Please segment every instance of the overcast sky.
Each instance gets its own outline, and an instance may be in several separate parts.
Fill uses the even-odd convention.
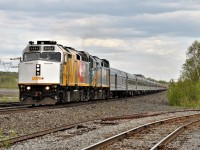
[[[191,45],[194,40],[199,40],[200,26],[200,0],[108,0],[16,0],[0,0],[0,58],[4,61],[11,57],[18,57],[29,41],[46,40],[54,40],[63,45],[74,47],[78,50],[82,50],[87,51],[93,55],[109,60],[112,67],[134,74],[142,74],[146,76],[160,80],[178,79],[183,62],[184,63],[187,48]]]

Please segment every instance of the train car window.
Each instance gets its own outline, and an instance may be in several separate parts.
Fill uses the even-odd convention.
[[[108,68],[109,68],[109,64],[106,64],[105,62],[104,66]]]
[[[76,53],[77,60],[80,60],[80,56],[77,54]]]
[[[68,57],[69,58],[71,59],[72,57],[73,56],[69,54]]]
[[[101,61],[101,65],[103,68],[103,63]]]
[[[135,81],[133,80],[128,80],[128,83],[132,85],[135,85]]]
[[[88,58],[84,57],[82,57],[82,61],[88,62]]]
[[[94,68],[93,63],[93,59],[92,61],[91,57],[89,57],[89,61],[91,65],[91,68]]]
[[[24,53],[23,58],[24,61],[28,61],[41,59],[40,58],[41,53],[37,52],[33,52],[35,53]]]
[[[99,63],[97,62],[96,61],[96,66],[100,67],[99,66]]]
[[[52,61],[56,61],[60,62],[61,60],[61,53],[57,52],[43,52],[41,56],[42,59],[45,60]]]

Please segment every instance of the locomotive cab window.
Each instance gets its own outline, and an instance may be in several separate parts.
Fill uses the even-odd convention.
[[[61,59],[61,54],[58,52],[45,52],[41,53],[37,52],[38,53],[24,53],[23,58],[24,61],[40,60],[57,61],[59,61],[60,63]]]
[[[60,62],[61,60],[61,54],[58,52],[43,52],[41,56],[42,59],[50,61],[56,61]]]
[[[27,53],[24,53],[23,57],[23,61],[29,61],[36,60],[40,59],[40,53],[39,52],[29,53],[25,52]]]

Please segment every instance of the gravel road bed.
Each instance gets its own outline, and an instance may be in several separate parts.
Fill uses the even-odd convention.
[[[85,105],[72,107],[57,109],[46,110],[42,110],[26,112],[1,115],[0,118],[0,129],[7,134],[11,130],[15,130],[17,135],[21,135],[31,133],[50,128],[56,127],[67,124],[73,124],[81,121],[85,121],[102,118],[120,115],[130,115],[136,113],[154,112],[163,111],[172,111],[177,109],[176,107],[172,107],[168,106],[166,98],[166,92],[162,92],[154,94],[151,95],[141,96],[133,98],[119,100],[94,104]]]
[[[104,139],[115,135],[130,129],[146,123],[152,122],[158,120],[176,116],[179,116],[193,114],[198,113],[200,112],[179,112],[175,113],[171,113],[154,117],[150,117],[131,120],[125,120],[117,122],[116,123],[112,125],[102,126],[100,127],[98,123],[90,122],[83,124],[83,127],[81,127],[64,131],[55,133],[41,137],[18,143],[14,145],[9,148],[11,150],[25,149],[27,150],[32,149],[45,150],[50,149],[55,150],[59,149],[72,150],[77,150],[82,149],[90,145],[98,142]],[[193,142],[197,142],[197,138],[196,141],[193,138]],[[139,141],[141,145],[143,141]],[[190,144],[192,143],[187,143]]]
[[[169,149],[178,149],[176,148],[183,150],[196,150],[200,149],[200,123],[196,123],[198,124],[195,124],[188,128],[174,140],[170,143],[169,144],[166,148]]]
[[[108,102],[101,102],[103,103],[85,105],[73,107],[57,109],[49,110],[32,111],[24,113],[18,113],[3,115],[0,116],[0,129],[3,134],[10,136],[11,133],[15,135],[22,135],[39,131],[67,124],[73,124],[78,122],[102,118],[107,117],[122,115],[129,115],[137,113],[155,112],[168,111],[173,111],[182,108],[173,107],[169,106],[167,102],[166,96],[166,92],[160,92],[160,93],[124,99]]]
[[[184,125],[190,122],[194,121],[198,119],[198,117],[192,118],[194,117],[190,117],[183,120],[177,120],[165,123],[158,126],[152,127],[151,127],[148,129],[138,133],[134,135],[119,141],[114,143],[115,144],[111,145],[105,149],[132,149],[136,150],[147,149],[153,148],[152,147],[161,140],[179,127]],[[179,149],[177,148],[181,147],[176,144],[173,145],[176,146],[172,149]],[[178,113],[174,115],[180,116],[183,115]],[[188,114],[188,111],[187,113],[184,114]],[[198,112],[197,112],[198,114],[200,113]]]

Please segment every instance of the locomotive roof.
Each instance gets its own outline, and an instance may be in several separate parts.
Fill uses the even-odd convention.
[[[55,41],[37,41],[37,44],[45,44],[56,45],[58,43]],[[29,43],[32,42],[31,40]]]

